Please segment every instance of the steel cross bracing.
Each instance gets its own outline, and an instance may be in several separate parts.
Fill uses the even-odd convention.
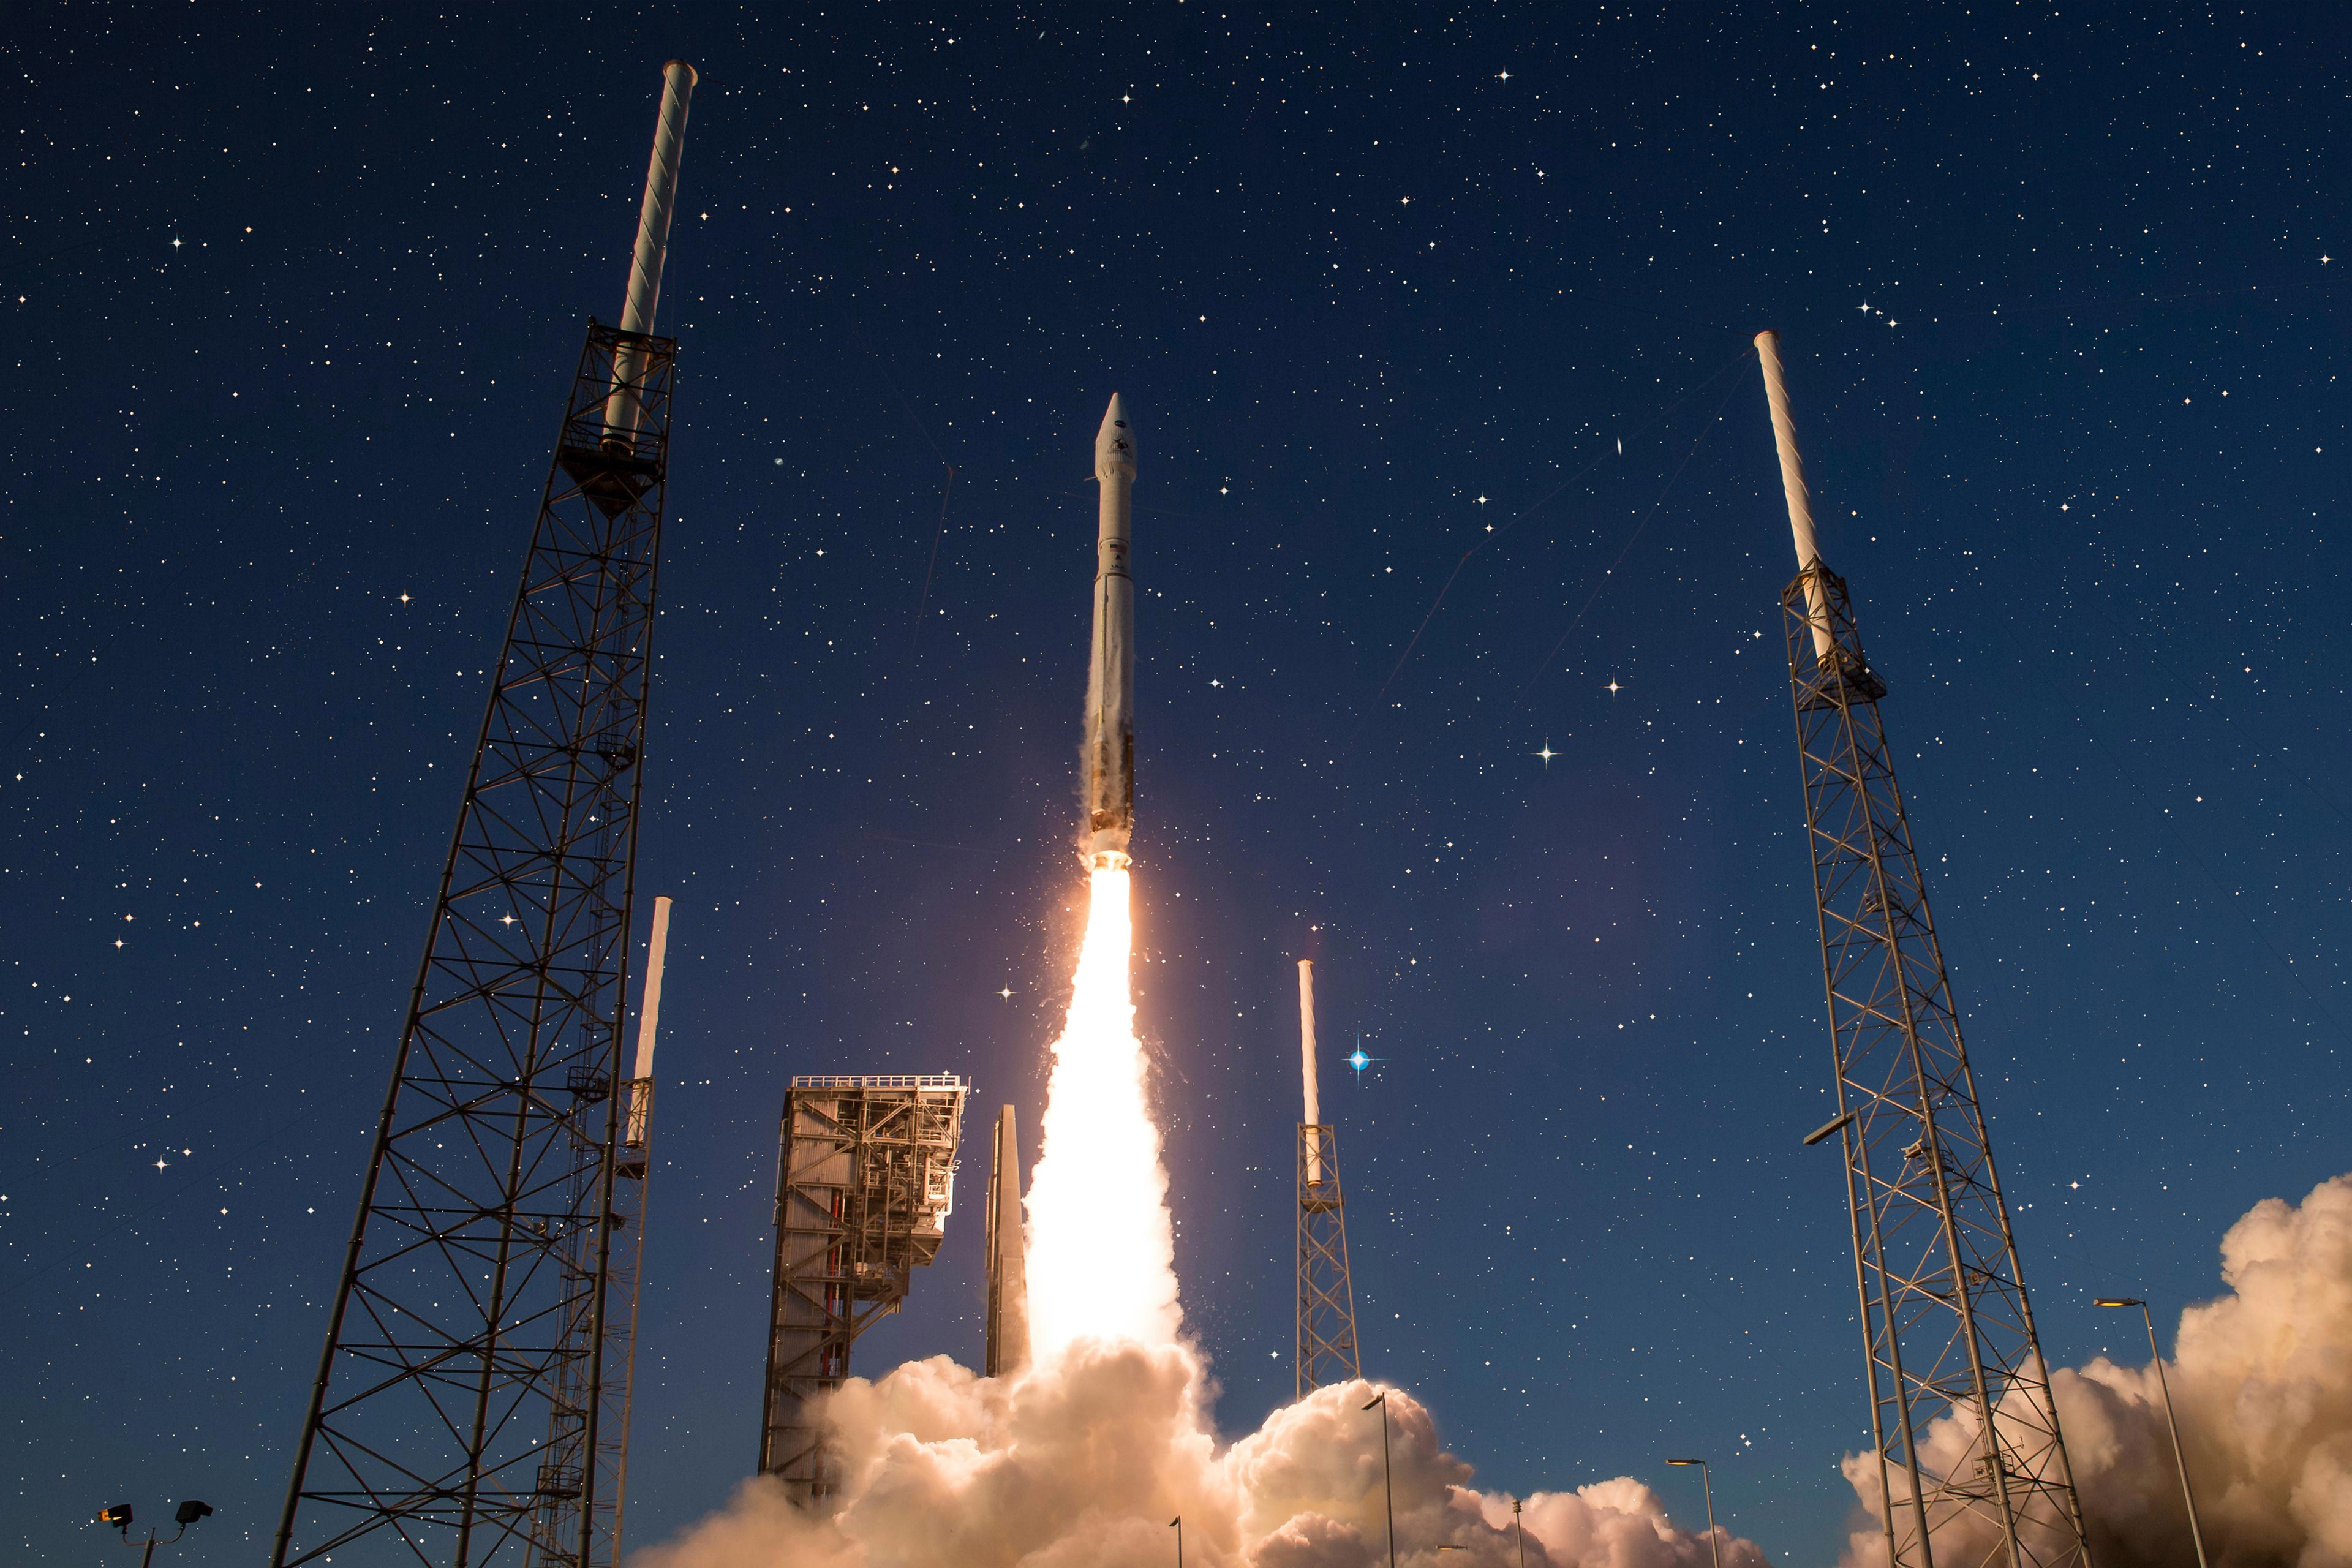
[[[653,617],[668,440],[674,342],[593,324],[571,391],[397,1050],[271,1560],[281,1567],[341,1552],[348,1561],[472,1565],[524,1559],[539,1533],[542,1561],[596,1563],[596,1521],[611,1515],[601,1468],[606,1279],[611,1263],[618,1075]],[[607,426],[618,363],[626,359],[631,423]]]
[[[839,1478],[819,1409],[820,1396],[845,1378],[854,1340],[878,1317],[898,1310],[910,1287],[913,1268],[932,1262],[949,1217],[966,1082],[954,1075],[825,1076],[794,1078],[786,1100],[780,1139],[774,1279],[760,1458],[761,1471],[780,1477],[793,1501],[813,1506],[835,1494]]]
[[[2016,1568],[2083,1568],[2088,1562],[2082,1518],[1985,1127],[1877,704],[1887,689],[1864,659],[1843,581],[1815,561],[1782,595],[1840,1101],[1853,1231],[1890,1568],[2007,1561]],[[1816,626],[1828,631],[1827,656],[1817,654]]]
[[[1298,1123],[1297,1194],[1297,1271],[1295,1397],[1303,1398],[1317,1388],[1360,1378],[1360,1371],[1342,1193],[1336,1155],[1336,1133],[1332,1125]]]

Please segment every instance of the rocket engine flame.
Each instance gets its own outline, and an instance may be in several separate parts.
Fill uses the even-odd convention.
[[[1041,1130],[1042,1146],[1027,1195],[1026,1263],[1033,1356],[1041,1365],[1055,1363],[1079,1339],[1135,1342],[1153,1348],[1174,1343],[1181,1321],[1160,1136],[1147,1105],[1147,1062],[1135,1031],[1130,983],[1130,873],[1123,864],[1097,864],[1089,872],[1089,912],[1065,1029],[1056,1043]]]

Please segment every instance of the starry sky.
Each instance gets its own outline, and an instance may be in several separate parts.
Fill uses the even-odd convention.
[[[778,1103],[793,1072],[961,1071],[975,1086],[959,1230],[855,1364],[981,1352],[982,1120],[1009,1101],[1033,1130],[1076,932],[1076,763],[1094,542],[1091,436],[1114,387],[1136,420],[1139,1025],[1156,1057],[1188,1321],[1215,1362],[1229,1433],[1288,1397],[1297,957],[1320,961],[1327,1111],[1339,1127],[1367,1373],[1411,1384],[1490,1489],[1559,1488],[1631,1472],[1696,1519],[1696,1489],[1662,1455],[1711,1455],[1724,1521],[1791,1564],[1829,1561],[1852,1506],[1835,1461],[1869,1439],[1835,1156],[1799,1146],[1832,1089],[1777,596],[1793,569],[1751,334],[1780,329],[1829,561],[1853,586],[2050,1357],[2131,1356],[2138,1324],[2089,1310],[2092,1292],[2146,1294],[2164,1315],[2218,1289],[2214,1245],[2234,1216],[2345,1170],[2347,784],[2341,247],[2344,77],[2324,8],[1832,7],[1272,6],[1184,0],[1116,15],[1059,6],[12,7],[8,418],[0,1024],[11,1071],[0,1214],[12,1560],[85,1561],[102,1503],[214,1502],[178,1562],[253,1562],[273,1526],[432,892],[584,320],[616,315],[664,58],[699,65],[661,327],[682,341],[639,889],[675,894],[630,1522],[642,1544],[714,1509],[754,1461]]]

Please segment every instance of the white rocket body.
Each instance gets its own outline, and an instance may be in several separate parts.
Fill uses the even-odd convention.
[[[1083,853],[1089,866],[1119,866],[1127,863],[1133,821],[1133,584],[1129,568],[1131,489],[1135,473],[1135,445],[1119,395],[1112,395],[1095,443],[1095,471],[1100,491],[1097,560],[1083,763],[1086,819],[1082,840]]]
[[[1754,338],[1761,365],[1800,573],[1822,565],[1780,360],[1776,331],[1767,329]],[[1817,579],[1808,579],[1805,588],[1810,623],[1817,658],[1827,659],[1831,651],[1832,637],[1822,590]]]

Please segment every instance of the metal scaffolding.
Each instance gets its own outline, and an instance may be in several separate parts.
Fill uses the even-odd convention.
[[[1890,1568],[1932,1568],[1935,1541],[1991,1540],[2011,1568],[2088,1568],[2084,1525],[1979,1100],[1877,705],[1887,689],[1864,658],[1843,583],[1814,555],[1782,595],[1839,1099],[1836,1131],[1843,1146],[1879,1479],[1879,1510],[1887,1531]],[[1922,1451],[1931,1424],[1947,1417],[1972,1437],[1959,1461],[1936,1469]]]
[[[593,324],[573,381],[395,1058],[271,1560],[282,1568],[368,1542],[369,1556],[470,1567],[510,1552],[563,1564],[596,1563],[597,1521],[611,1513],[597,1474],[604,1384],[606,1279],[631,1187],[614,1193],[622,1032],[655,595],[667,457],[674,342]],[[605,417],[616,384],[627,388],[635,416],[625,426]]]
[[[837,1463],[825,1439],[819,1401],[846,1376],[854,1340],[877,1318],[898,1310],[910,1288],[912,1268],[933,1261],[950,1213],[966,1082],[955,1075],[795,1077],[788,1092],[781,1129],[774,1279],[760,1457],[760,1470],[781,1477],[794,1501],[812,1506],[833,1495],[838,1485]]]
[[[1318,1387],[1360,1378],[1360,1372],[1343,1200],[1333,1126],[1303,1122],[1298,1125],[1297,1194],[1297,1273],[1295,1396],[1302,1398]]]

